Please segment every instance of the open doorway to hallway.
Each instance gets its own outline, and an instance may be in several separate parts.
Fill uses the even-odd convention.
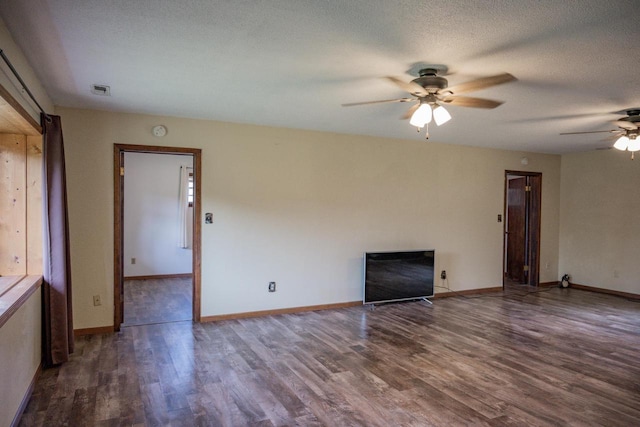
[[[125,152],[124,157],[125,170],[124,179],[123,245],[124,263],[123,267],[124,285],[124,326],[192,320],[192,249],[191,238],[193,227],[193,155],[180,154]]]
[[[540,220],[541,204],[541,173],[533,172],[505,171],[505,211],[504,234],[503,267],[503,287],[523,285],[537,286],[539,281]]]
[[[114,329],[119,330],[121,325],[125,326],[187,320],[200,321],[200,176],[201,150],[185,148],[126,145],[114,144]]]

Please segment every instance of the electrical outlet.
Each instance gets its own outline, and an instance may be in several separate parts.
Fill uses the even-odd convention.
[[[442,270],[441,275],[440,274],[441,279],[445,280],[447,277],[447,275],[446,270]]]
[[[268,289],[269,292],[275,292],[276,290],[276,282],[269,282]]]
[[[131,258],[131,263],[132,265],[136,264],[136,258],[134,257]]]
[[[96,306],[100,306],[101,304],[101,300],[100,295],[94,295],[93,298],[93,305]]]

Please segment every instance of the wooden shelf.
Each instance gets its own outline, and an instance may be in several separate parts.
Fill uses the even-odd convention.
[[[22,304],[28,300],[31,295],[39,289],[43,282],[43,279],[41,275],[30,275],[28,276],[8,276],[5,278],[13,283],[11,287],[4,292],[0,298],[0,327],[2,327],[12,315],[14,313],[19,309]]]

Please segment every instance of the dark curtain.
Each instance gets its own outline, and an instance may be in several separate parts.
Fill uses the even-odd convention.
[[[74,347],[72,312],[71,272],[68,223],[65,163],[61,122],[59,116],[43,115],[41,119],[43,130],[43,232],[44,236],[43,251],[43,315],[43,354],[45,366],[53,366],[67,361]]]

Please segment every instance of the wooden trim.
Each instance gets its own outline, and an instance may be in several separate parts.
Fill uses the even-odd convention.
[[[0,276],[0,297],[10,290],[14,286],[25,277],[21,275],[12,275],[10,276]]]
[[[201,250],[202,246],[201,241],[202,234],[201,229],[202,222],[201,218],[202,170],[202,155],[201,150],[193,150],[193,162],[194,186],[195,188],[193,200],[192,259],[193,288],[192,297],[193,308],[192,309],[192,319],[196,322],[201,322],[201,261],[202,257]]]
[[[31,275],[43,275],[43,224],[42,181],[43,159],[43,140],[42,136],[26,136],[26,230],[27,234],[26,239],[26,274]]]
[[[191,278],[193,275],[190,273],[180,273],[176,274],[153,275],[132,276],[128,276],[122,278],[125,280],[150,280],[161,279],[184,278]]]
[[[248,312],[209,316],[202,317],[201,322],[213,322],[217,321],[238,319],[256,317],[285,314],[292,314],[311,311],[317,311],[331,309],[336,309],[345,308],[363,305],[362,301],[352,301],[348,302],[317,305],[268,310]]]
[[[121,151],[128,152],[149,153],[172,154],[195,154],[196,152],[200,153],[201,149],[188,148],[184,147],[156,146],[137,145],[131,144],[114,144],[114,147],[116,147]],[[194,173],[195,171],[195,164],[194,166]]]
[[[12,288],[5,292],[0,300],[0,327],[2,327],[11,317],[29,298],[35,292],[40,288],[43,282],[42,276],[35,276],[25,276],[16,284]]]
[[[529,240],[535,239],[535,249],[530,246],[529,261],[530,269],[528,277],[529,285],[536,286],[539,284],[540,268],[541,233],[542,227],[542,173],[533,173],[530,177],[531,190],[530,195],[530,205],[529,212],[531,216],[529,225],[530,231]]]
[[[543,282],[538,284],[539,287],[556,287],[560,285],[560,282],[558,281],[553,281],[549,282]]]
[[[482,288],[478,289],[474,289],[436,293],[432,298],[433,299],[445,298],[457,296],[464,296],[482,294],[489,293],[502,292],[504,287],[500,286],[501,287]]]
[[[78,329],[74,329],[74,337],[77,337],[89,335],[97,335],[114,333],[114,326],[105,326],[101,327],[88,328]]]
[[[193,148],[134,145],[128,144],[114,144],[114,245],[114,330],[118,332],[123,321],[122,299],[123,283],[123,206],[124,180],[120,173],[121,164],[124,160],[124,152],[167,154],[175,154],[192,155],[193,162],[194,183],[195,187],[193,213],[192,262],[193,291],[192,296],[193,305],[192,310],[192,319],[196,322],[200,322],[201,316],[201,195],[201,164],[202,150]]]
[[[3,133],[16,133],[34,136],[42,134],[42,128],[40,125],[6,89],[3,85],[0,84],[0,97],[5,102],[0,102],[0,106],[1,116],[6,119],[9,125],[12,126],[12,130],[3,131]]]
[[[507,216],[508,202],[507,198],[508,190],[508,175],[506,172],[504,176],[503,201],[502,224],[502,237],[503,255],[501,259],[501,264],[502,288],[504,289],[506,278],[507,280],[507,269],[506,265],[507,261]]]
[[[507,174],[508,175],[528,176],[540,176],[543,174],[540,172],[525,171],[509,170],[505,170],[505,178]]]
[[[634,300],[640,300],[640,294],[637,294],[620,291],[584,285],[574,283],[570,283],[569,288],[571,288],[588,291],[599,293],[612,295]]]
[[[122,196],[124,191],[123,187],[124,181],[120,173],[120,170],[124,152],[118,145],[114,145],[114,156],[113,160],[114,172],[114,255],[113,261],[114,263],[114,327],[115,331],[120,331],[120,326],[123,322],[123,303],[122,299],[123,285],[123,212],[124,213]]]
[[[20,422],[22,416],[29,402],[34,390],[37,381],[41,374],[42,370],[42,363],[40,363],[25,393],[10,425],[12,427],[18,426]]]

